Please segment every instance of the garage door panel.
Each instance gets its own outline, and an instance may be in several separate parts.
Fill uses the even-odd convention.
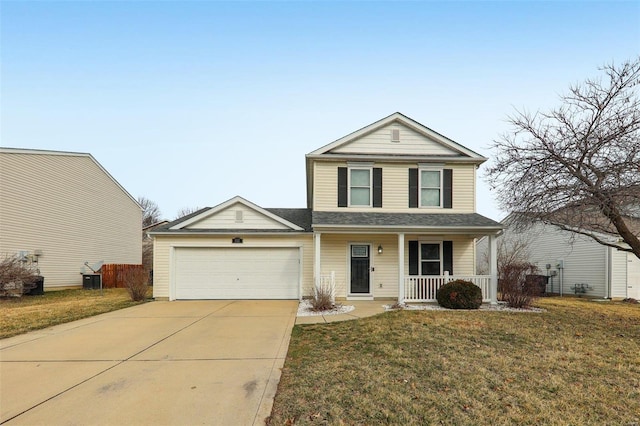
[[[175,248],[175,263],[176,299],[298,299],[300,265],[298,248]]]

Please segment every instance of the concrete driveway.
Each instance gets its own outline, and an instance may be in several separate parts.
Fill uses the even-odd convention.
[[[21,425],[243,425],[262,424],[270,412],[285,357],[297,309],[297,301],[178,301],[174,302],[153,302],[6,339],[0,341],[0,424]]]

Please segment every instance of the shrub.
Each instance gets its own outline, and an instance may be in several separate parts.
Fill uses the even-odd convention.
[[[526,262],[511,262],[500,265],[499,272],[499,283],[498,290],[501,295],[501,300],[505,301],[509,307],[518,308],[529,308],[533,303],[542,293],[542,288],[538,285],[532,285],[532,283],[527,281],[527,276],[536,274],[539,271],[536,265]]]
[[[141,301],[146,299],[148,290],[148,282],[149,274],[147,270],[141,267],[142,268],[129,269],[126,271],[124,276],[125,286],[130,296],[133,301]]]
[[[15,296],[21,296],[35,287],[35,283],[38,278],[38,270],[32,265],[19,259],[17,256],[8,256],[0,261],[0,297]]]
[[[334,309],[336,306],[332,292],[330,286],[316,286],[314,290],[314,295],[310,302],[312,311],[324,311]]]
[[[445,284],[438,289],[436,296],[439,305],[446,308],[453,309],[478,309],[482,303],[482,293],[481,289],[470,281],[460,280],[455,280]]]

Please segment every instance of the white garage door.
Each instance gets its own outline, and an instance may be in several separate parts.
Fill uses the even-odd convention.
[[[176,299],[298,299],[300,261],[298,248],[237,248],[175,248],[175,273]]]

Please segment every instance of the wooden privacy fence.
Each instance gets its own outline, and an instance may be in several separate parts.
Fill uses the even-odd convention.
[[[106,264],[101,267],[102,279],[102,284],[103,288],[125,288],[126,284],[125,280],[126,276],[129,271],[142,270],[144,271],[144,266],[140,264]]]

